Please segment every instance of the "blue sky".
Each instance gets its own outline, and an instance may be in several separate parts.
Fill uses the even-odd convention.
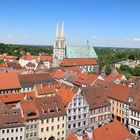
[[[63,19],[65,23],[65,32],[68,45],[85,45],[88,39],[90,44],[96,46],[134,47],[140,47],[140,0],[1,0],[0,3],[0,38],[0,42],[8,43],[25,44],[53,44],[55,32],[56,24],[57,20],[60,26]]]

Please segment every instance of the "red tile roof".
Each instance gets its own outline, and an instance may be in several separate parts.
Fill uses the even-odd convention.
[[[21,115],[21,113],[20,109],[0,109],[0,128],[11,128],[15,127],[24,126],[23,119]]]
[[[117,72],[114,72],[110,74],[104,78],[106,82],[107,81],[111,81],[109,82],[113,81],[112,82],[116,80],[117,79],[121,80],[124,75]]]
[[[38,95],[42,95],[53,94],[57,92],[57,88],[55,86],[54,87],[52,83],[50,84],[51,83],[47,84],[36,84],[35,86],[35,90]]]
[[[96,74],[92,74],[82,73],[76,77],[74,81],[74,85],[75,84],[79,86],[84,85],[92,86],[93,83],[98,79],[99,75]]]
[[[65,72],[59,69],[60,70],[57,70],[53,76],[55,79],[61,79]]]
[[[5,94],[1,94],[0,97],[0,102],[8,103],[13,102],[18,102],[26,98],[25,97],[27,98],[30,97],[35,98],[35,92],[33,91],[31,92],[26,92],[20,93],[22,92],[17,93]]]
[[[94,140],[126,140],[126,138],[133,138],[132,134],[119,122],[115,120],[115,121],[105,125],[101,127],[94,130],[93,132],[93,136]]]
[[[66,109],[64,104],[62,100],[59,95],[55,95],[57,96],[53,96],[47,97],[48,96],[41,98],[43,97],[37,98],[36,99],[36,105],[39,112],[40,118],[49,118],[63,116],[66,114]]]
[[[66,138],[66,140],[78,140],[77,136],[73,133],[70,133]]]
[[[130,97],[130,90],[132,89],[126,86],[113,84],[109,89],[107,92],[108,97],[115,100],[126,103],[128,99],[129,95]]]
[[[104,88],[100,87],[84,87],[86,88],[82,88],[83,93],[82,91],[82,93],[86,100],[89,105],[91,111],[92,110],[98,108],[100,108],[110,106],[110,103],[109,103],[107,95],[106,96]]]
[[[17,74],[18,73],[11,71],[13,72],[4,73],[0,73],[0,90],[9,89],[16,89],[20,88],[20,85],[19,80]]]
[[[0,54],[0,58],[5,59],[16,59],[17,57],[16,56],[4,55]]]
[[[61,64],[60,65],[65,67],[70,66],[78,66],[91,65],[97,65],[98,64],[96,59],[92,58],[67,58],[63,59]]]
[[[82,69],[75,67],[71,67],[64,69],[69,72],[78,73],[76,74],[81,73]]]
[[[21,102],[21,106],[23,113],[24,119],[26,120],[39,118],[39,114],[37,109],[36,104],[34,100],[30,100],[32,101],[23,101]]]
[[[7,68],[8,66],[8,64],[6,63],[0,63],[0,68]]]
[[[48,61],[52,62],[53,60],[53,56],[30,56],[24,55],[19,59],[30,60],[37,60],[35,61],[40,62],[40,60],[44,61]]]
[[[73,97],[75,94],[75,92],[71,89],[73,88],[67,87],[68,88],[64,87],[60,89],[58,93],[63,101],[64,101],[66,106],[71,102]]]

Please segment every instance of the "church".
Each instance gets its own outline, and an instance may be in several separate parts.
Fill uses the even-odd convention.
[[[55,40],[54,44],[53,53],[53,67],[60,67],[58,66],[65,67],[76,67],[84,69],[89,72],[99,72],[98,57],[93,47],[88,44],[84,46],[66,46],[66,40],[64,32],[64,22],[62,22],[61,32],[60,30],[59,32],[59,26],[57,22],[56,31]]]

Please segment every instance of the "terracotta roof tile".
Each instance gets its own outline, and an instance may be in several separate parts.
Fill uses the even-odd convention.
[[[65,72],[59,69],[60,70],[57,70],[53,76],[55,79],[61,79]]]
[[[130,132],[119,122],[115,120],[115,121],[105,125],[101,127],[94,130],[93,132],[93,136],[94,140],[126,140],[126,138],[134,138]]]
[[[22,118],[20,109],[0,109],[0,128],[8,128],[21,126],[25,125],[23,123],[23,118]]]
[[[72,58],[68,59],[70,58],[66,58],[64,59],[63,59],[61,64],[60,65],[65,67],[70,66],[78,66],[91,65],[97,65],[98,64],[96,59],[92,58]]]
[[[73,133],[70,133],[66,138],[66,140],[78,140],[77,136]]]
[[[1,94],[0,97],[0,102],[8,103],[13,102],[19,102],[24,99],[25,99],[26,96],[26,98],[30,97],[35,98],[35,92],[33,91],[31,92],[26,92],[20,93],[22,92],[17,93],[5,94]]]
[[[21,102],[21,106],[23,113],[24,119],[26,120],[39,118],[39,114],[37,109],[36,104],[34,100],[29,100],[31,101],[23,101]]]
[[[63,101],[64,101],[66,106],[71,102],[73,97],[75,94],[75,92],[71,89],[73,88],[70,88],[66,87],[68,88],[64,87],[60,89],[58,93]]]
[[[35,61],[40,62],[40,60],[44,61],[48,61],[52,62],[53,60],[53,56],[30,56],[24,55],[19,59],[30,60],[37,60]]]
[[[36,105],[38,109],[40,117],[41,118],[48,118],[63,116],[66,114],[66,111],[64,103],[62,100],[59,95],[55,95],[57,96],[44,97],[36,98]]]
[[[11,71],[13,72],[4,73],[0,73],[0,90],[9,89],[16,89],[20,88],[20,85],[19,80],[17,74],[18,73]]]
[[[106,94],[105,93],[104,88],[98,87],[84,87],[86,88],[82,88],[83,93],[82,91],[83,96],[86,98],[88,105],[89,103],[90,110],[103,107],[109,106],[110,104],[108,100],[108,98]]]
[[[104,78],[106,82],[107,81],[111,81],[112,82],[116,80],[117,79],[121,80],[124,75],[117,72],[114,72],[110,74]]]
[[[126,103],[128,100],[128,98],[130,95],[131,88],[130,88],[126,86],[113,84],[107,92],[108,97],[119,101],[122,102]]]
[[[5,59],[16,59],[17,57],[16,56],[4,55],[0,54],[0,58]]]
[[[73,83],[79,86],[84,85],[92,86],[93,83],[98,79],[99,75],[93,74],[82,73],[76,77]]]

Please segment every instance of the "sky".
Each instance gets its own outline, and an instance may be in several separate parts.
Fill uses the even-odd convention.
[[[65,32],[67,45],[85,45],[88,39],[90,44],[94,46],[117,47],[140,47],[140,0],[0,0],[0,42],[4,43],[17,44],[47,45],[53,45],[55,36],[56,23],[58,22],[60,27],[63,19],[65,25]]]

